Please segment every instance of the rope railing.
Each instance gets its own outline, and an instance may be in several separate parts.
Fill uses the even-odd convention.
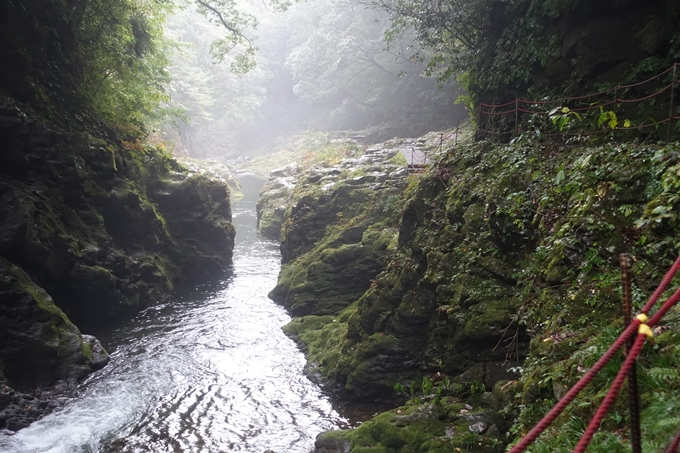
[[[510,135],[522,132],[522,124],[521,120],[524,115],[533,115],[537,116],[548,115],[555,112],[556,107],[569,107],[568,111],[580,114],[598,110],[610,109],[616,113],[618,107],[625,108],[663,95],[663,103],[668,102],[669,107],[668,114],[663,117],[658,109],[651,115],[656,118],[648,118],[645,122],[651,119],[653,124],[638,125],[626,124],[626,127],[615,126],[608,129],[610,131],[630,131],[641,130],[662,125],[667,123],[666,140],[670,141],[672,122],[679,119],[674,110],[676,106],[675,99],[675,87],[680,81],[679,62],[659,74],[637,83],[624,85],[618,85],[610,89],[586,95],[553,99],[531,100],[519,98],[509,102],[496,104],[484,103],[479,103],[477,123],[478,131],[493,136],[499,136]],[[640,88],[670,75],[670,82],[650,94],[640,93]],[[586,135],[600,131],[604,127],[598,126],[597,130],[583,131],[576,135]],[[640,94],[635,97],[624,96],[632,90]],[[614,96],[607,99],[596,100],[605,96]],[[561,131],[554,136],[566,136]],[[670,90],[670,96],[666,93]]]
[[[637,315],[603,355],[590,369],[522,439],[510,449],[508,453],[521,453],[533,443],[575,399],[578,395],[595,377],[614,356],[623,347],[633,338],[632,343],[622,366],[614,380],[600,406],[595,413],[583,435],[574,449],[574,453],[584,453],[606,414],[614,402],[626,378],[630,373],[643,347],[646,340],[653,338],[653,332],[651,328],[657,324],[670,309],[680,301],[680,287],[673,293],[649,319],[649,314],[680,268],[680,257],[678,257],[657,288]],[[671,441],[665,453],[675,453],[680,445],[680,430]]]

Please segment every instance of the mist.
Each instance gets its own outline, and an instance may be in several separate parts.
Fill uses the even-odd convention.
[[[164,138],[174,144],[175,153],[192,157],[231,160],[239,157],[265,155],[283,138],[309,131],[326,131],[332,136],[356,138],[366,143],[373,143],[396,137],[415,137],[433,130],[446,129],[467,115],[463,106],[454,103],[460,92],[452,81],[438,84],[434,79],[422,76],[428,56],[418,47],[412,33],[408,31],[393,37],[389,45],[384,38],[390,25],[387,13],[358,3],[322,1],[297,3],[284,12],[275,12],[263,6],[243,5],[259,22],[257,29],[247,31],[257,48],[256,67],[245,74],[237,74],[232,71],[235,53],[229,53],[221,63],[211,55],[211,44],[222,37],[225,29],[209,22],[191,6],[176,11],[166,22],[165,34],[174,43],[170,68],[172,107],[183,112],[183,117],[163,127]]]

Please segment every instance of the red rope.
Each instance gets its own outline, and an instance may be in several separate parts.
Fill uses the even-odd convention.
[[[672,307],[680,301],[680,287],[675,292],[657,311],[647,322],[647,326],[653,327]]]
[[[614,101],[610,101],[608,102],[599,104],[586,107],[578,108],[573,108],[569,110],[576,112],[592,110],[597,108],[602,107],[613,104],[616,102]]]
[[[571,97],[565,97],[553,100],[541,101],[534,101],[522,99],[517,99],[518,103],[519,102],[530,104],[548,104],[567,101],[571,101],[585,99],[609,93],[614,91],[616,89],[612,88],[607,90],[596,93],[589,94],[581,96]]]
[[[561,102],[563,102],[564,98],[560,98],[560,99],[541,101],[534,101],[521,99],[517,99],[518,102],[520,102],[528,104],[534,104],[543,105]]]
[[[642,322],[636,317],[612,345],[584,376],[574,385],[527,435],[511,449],[508,453],[519,453],[526,449],[566,408],[586,386],[613,357],[616,352],[636,333]],[[623,381],[644,343],[645,335],[638,335],[634,344],[605,399],[593,418],[584,436],[579,443],[575,452],[583,452],[587,446],[621,387]],[[680,255],[673,265],[641,311],[645,315],[649,313],[680,268]],[[680,300],[680,287],[661,307],[647,323],[649,327],[655,325],[667,312],[673,306]]]
[[[530,432],[507,453],[519,453],[526,449],[567,407],[585,387],[614,356],[636,332],[641,322],[636,318],[624,331],[621,335],[593,366],[558,402]]]
[[[483,114],[492,115],[499,115],[504,114],[513,113],[518,109],[514,109],[505,111],[498,112],[484,111],[482,109],[481,113]]]
[[[586,99],[592,97],[610,93],[611,92],[615,90],[615,88],[612,88],[607,90],[596,93],[580,96],[574,97],[570,97],[562,98],[565,100],[575,100]]]
[[[652,94],[642,98],[634,99],[630,100],[622,99],[617,98],[617,101],[621,103],[628,103],[641,102],[643,101],[654,97],[669,89],[675,83],[672,83],[667,86]]]
[[[665,451],[664,453],[676,453],[680,444],[680,430],[679,430],[674,437],[668,447]]]
[[[517,101],[513,101],[503,104],[490,104],[480,103],[481,106],[490,107],[504,107],[515,103]]]
[[[625,128],[617,128],[615,129],[619,131],[632,130],[636,130],[643,129],[651,127],[658,127],[658,125],[668,122],[669,120],[667,117],[666,119],[660,120],[654,123],[649,124],[645,124],[638,126],[632,126]]]
[[[506,107],[517,103],[521,103],[533,105],[544,105],[586,99],[607,94],[612,92],[631,88],[646,84],[667,74],[673,70],[677,63],[666,70],[655,76],[637,83],[629,85],[620,85],[610,89],[603,91],[586,95],[573,97],[565,97],[553,100],[535,101],[518,98],[519,99],[502,104],[492,104],[480,103],[480,106],[492,108]],[[679,81],[674,79],[670,85],[651,95],[643,98],[633,100],[617,99],[618,102],[627,103],[639,102],[655,96],[661,93]],[[584,108],[584,110],[612,104],[616,101],[611,101],[596,106]],[[492,113],[482,111],[481,114],[490,114]],[[506,112],[509,113],[514,112],[515,110]]]
[[[625,85],[617,86],[618,89],[625,89],[641,85],[647,83],[660,77],[664,75],[673,70],[675,66],[677,63],[672,66],[663,72],[651,78],[641,82],[635,84],[629,85]]]
[[[527,110],[520,108],[516,109],[521,112],[533,114],[546,114],[549,112],[541,111],[533,111]]]
[[[575,448],[573,453],[584,453],[593,437],[598,430],[601,423],[611,406],[614,402],[631,368],[635,365],[637,357],[643,348],[647,336],[644,334],[638,334],[623,364],[609,390],[588,426],[584,434]]]
[[[679,255],[669,270],[665,275],[663,279],[657,288],[654,292],[650,297],[644,307],[641,309],[640,313],[648,314],[651,309],[656,303],[661,295],[666,289],[675,275],[680,269],[680,257]]]

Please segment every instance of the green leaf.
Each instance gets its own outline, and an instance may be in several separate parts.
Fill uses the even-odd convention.
[[[668,212],[668,208],[667,207],[662,205],[663,206],[658,206],[652,210],[652,214],[665,214]]]
[[[598,117],[598,121],[597,123],[598,127],[601,127],[604,122],[609,118],[608,113],[609,112],[602,112]]]
[[[556,178],[556,184],[560,185],[559,184],[565,179],[565,174],[564,170],[561,170],[557,173]]]
[[[619,122],[618,121],[617,116],[613,111],[609,111],[608,113],[607,111],[609,118],[609,123],[608,121],[609,126],[612,130],[615,129]]]
[[[564,117],[560,117],[559,120],[558,128],[560,132],[563,131],[563,130],[569,119],[569,117],[567,116],[562,116]]]

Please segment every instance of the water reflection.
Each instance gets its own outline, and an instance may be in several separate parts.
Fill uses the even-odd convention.
[[[214,452],[229,451],[262,452],[268,449],[278,452],[309,452],[317,432],[337,426],[344,422],[321,391],[302,374],[305,358],[279,328],[291,318],[265,296],[275,284],[280,260],[277,244],[263,239],[254,232],[254,201],[244,201],[233,211],[238,233],[232,274],[220,283],[197,288],[173,301],[152,307],[124,326],[103,336],[113,354],[110,365],[89,378],[79,389],[79,396],[57,412],[10,437],[0,438],[0,450],[16,452],[147,452]]]

